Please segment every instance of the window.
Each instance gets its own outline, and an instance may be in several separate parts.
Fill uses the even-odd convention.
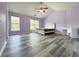
[[[20,31],[20,17],[11,16],[11,31]]]
[[[39,20],[32,20],[31,18],[30,23],[30,29],[33,30],[37,28],[39,28]]]

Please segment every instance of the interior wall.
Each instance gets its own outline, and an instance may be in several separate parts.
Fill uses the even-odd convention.
[[[21,34],[24,33],[22,34],[29,33],[30,33],[30,19],[40,20],[39,21],[40,23],[39,24],[40,26],[38,27],[42,28],[43,26],[43,21],[44,23],[43,19],[42,19],[35,17],[30,16],[21,14],[14,12],[9,11],[9,35]],[[20,17],[20,31],[11,31],[11,16],[16,16]]]
[[[67,27],[74,28],[79,28],[79,8],[71,8],[73,9],[68,9],[67,12]]]
[[[0,51],[1,49],[4,44],[6,40],[6,17],[7,5],[6,4],[1,2],[0,5]]]

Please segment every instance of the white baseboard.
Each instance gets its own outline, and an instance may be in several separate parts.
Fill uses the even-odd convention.
[[[6,40],[0,51],[0,58],[6,46],[7,43]]]

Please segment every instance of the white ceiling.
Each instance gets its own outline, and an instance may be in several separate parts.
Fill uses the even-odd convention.
[[[34,10],[35,7],[36,9],[39,5],[39,2],[9,2],[8,5],[9,11],[11,11],[23,14],[36,17],[42,18],[46,16],[50,13],[51,13],[52,10],[60,10],[72,8],[77,7],[79,7],[79,3],[77,2],[71,2],[73,3],[65,2],[44,2],[45,5],[49,7],[49,9],[44,13],[39,13]],[[36,16],[33,15],[36,14]]]
[[[47,2],[44,4],[46,4],[50,7],[55,10],[60,10],[72,8],[77,7],[79,7],[79,2]]]
[[[40,3],[39,5],[39,2],[13,2],[15,3],[12,2],[10,3],[8,3],[9,12],[10,11],[11,11],[23,14],[32,16],[41,18],[45,17],[48,13],[50,13],[52,9],[49,8],[45,13],[39,13],[34,10],[35,8],[39,7]],[[35,15],[37,16],[34,16]]]

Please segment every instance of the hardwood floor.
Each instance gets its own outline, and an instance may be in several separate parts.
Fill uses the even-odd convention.
[[[7,41],[7,44],[5,49],[2,55],[2,57],[67,57],[74,56],[72,57],[79,56],[79,53],[76,53],[73,49],[73,43],[76,42],[74,38],[74,42],[70,37],[64,35],[56,34],[46,35],[46,36],[34,33],[30,33],[32,34],[21,35],[17,35],[11,36],[10,37]],[[76,51],[78,50],[77,48]]]

